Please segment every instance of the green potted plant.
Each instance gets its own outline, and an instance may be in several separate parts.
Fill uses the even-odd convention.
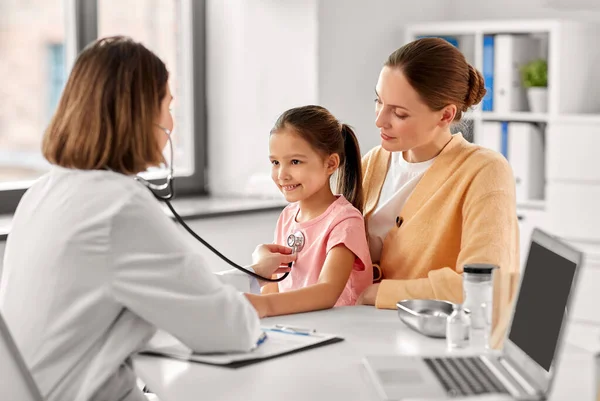
[[[521,78],[523,87],[525,87],[527,91],[527,97],[530,111],[543,113],[547,111],[547,107],[548,103],[547,98],[547,74],[548,70],[547,61],[543,59],[536,59],[526,64],[521,67]]]

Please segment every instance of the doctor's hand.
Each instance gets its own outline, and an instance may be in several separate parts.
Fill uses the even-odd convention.
[[[379,286],[379,282],[368,286],[362,293],[358,298],[356,304],[359,305],[375,305],[376,300]]]
[[[256,273],[263,277],[269,278],[273,275],[288,272],[291,270],[288,266],[289,263],[296,260],[296,254],[292,254],[292,249],[285,246],[274,244],[263,244],[256,247],[256,248],[252,255],[253,263],[251,266]],[[265,282],[259,280],[262,286]]]

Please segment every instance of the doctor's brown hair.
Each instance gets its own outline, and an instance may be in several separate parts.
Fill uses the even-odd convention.
[[[411,42],[398,49],[390,55],[384,65],[388,67],[400,69],[409,83],[431,110],[438,111],[450,104],[454,104],[458,109],[453,121],[460,121],[463,113],[471,107],[480,103],[486,92],[483,75],[467,62],[463,54],[454,46],[444,39],[438,38],[422,38]]]
[[[121,35],[98,40],[84,49],[77,58],[69,77],[54,115],[44,135],[42,146],[43,155],[50,163],[69,168],[88,170],[109,168],[123,174],[136,174],[165,161],[155,134],[155,121],[160,112],[160,105],[167,92],[168,72],[164,63],[153,53],[141,44]]]
[[[358,141],[351,127],[338,121],[328,110],[320,106],[309,105],[286,110],[278,119],[270,133],[274,133],[288,128],[292,130],[309,143],[312,148],[322,155],[327,156],[337,153],[340,158],[340,165],[338,171],[336,192],[343,195],[350,203],[362,213],[364,200],[362,186],[362,174],[361,155]]]

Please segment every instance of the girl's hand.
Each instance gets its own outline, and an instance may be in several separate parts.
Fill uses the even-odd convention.
[[[255,309],[259,318],[264,318],[269,316],[269,307],[268,300],[265,296],[253,294],[244,294],[248,300],[252,305]]]
[[[281,245],[271,244],[262,244],[257,246],[252,255],[253,261],[252,267],[255,272],[262,277],[269,278],[273,275],[288,272],[291,270],[288,266],[289,263],[296,260],[296,254],[292,254],[292,249]]]
[[[359,305],[375,305],[377,295],[379,286],[381,284],[377,283],[376,284],[372,284],[366,288],[357,300],[356,304]]]

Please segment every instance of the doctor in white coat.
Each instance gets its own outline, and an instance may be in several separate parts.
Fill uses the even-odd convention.
[[[134,175],[163,162],[162,150],[167,142],[165,130],[174,128],[168,105],[172,101],[165,64],[145,47],[128,39],[116,37],[97,41],[80,54],[72,70],[56,112],[44,136],[43,153],[53,166],[49,172],[34,183],[23,197],[14,216],[13,226],[6,245],[4,268],[0,285],[0,309],[44,398],[49,401],[90,400],[145,400],[131,367],[130,356],[145,345],[158,328],[171,333],[195,351],[250,350],[260,336],[259,317],[254,307],[240,291],[249,291],[251,279],[241,273],[215,275],[207,268],[198,252],[200,245],[166,216],[159,203],[145,186],[133,179]],[[281,267],[294,259],[289,248],[262,244],[255,251],[251,268],[264,278],[287,270]],[[226,283],[237,282],[237,289]]]

